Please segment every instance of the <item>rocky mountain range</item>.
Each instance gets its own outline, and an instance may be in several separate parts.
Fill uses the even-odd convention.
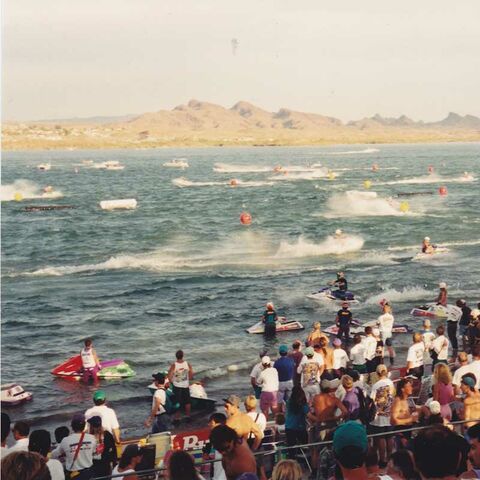
[[[211,103],[192,100],[185,105],[179,105],[174,109],[120,117],[95,117],[88,119],[71,119],[3,124],[3,149],[40,148],[149,148],[162,146],[227,145],[297,145],[347,143],[422,142],[441,141],[471,141],[480,140],[480,118],[472,115],[462,116],[452,112],[443,120],[435,122],[415,121],[404,115],[394,118],[387,118],[377,114],[372,117],[346,123],[332,117],[282,108],[277,112],[269,112],[250,103],[241,101],[229,108]]]

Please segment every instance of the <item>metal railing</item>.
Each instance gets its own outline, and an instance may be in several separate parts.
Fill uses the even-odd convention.
[[[276,445],[280,442],[273,442],[268,444],[276,446],[273,450],[252,452],[254,455],[263,457],[273,455],[280,455],[285,451],[297,449],[306,449],[316,447],[324,447],[332,444],[334,440],[325,440],[327,441],[314,442],[303,444],[299,444],[291,446],[281,445]],[[389,437],[404,433],[413,432],[424,430],[432,427],[434,425],[428,425],[424,426],[419,426],[396,430],[386,433],[379,433],[366,435],[369,438],[384,437]],[[136,475],[140,478],[150,476],[156,476],[167,469],[164,467],[140,471],[136,471]],[[471,420],[463,420],[451,422],[448,422],[448,425],[459,426],[465,424],[465,423],[480,422],[480,419],[475,419]],[[194,464],[197,469],[205,465],[212,464],[221,461],[221,459],[210,459]],[[109,480],[124,476],[124,472],[119,474],[92,478],[92,480]]]

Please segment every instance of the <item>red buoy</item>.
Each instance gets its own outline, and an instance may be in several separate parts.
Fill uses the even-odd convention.
[[[443,186],[440,186],[438,190],[440,195],[442,196],[446,196],[448,194],[447,187]]]
[[[250,225],[252,220],[250,213],[246,212],[242,212],[240,216],[240,222],[244,225]]]

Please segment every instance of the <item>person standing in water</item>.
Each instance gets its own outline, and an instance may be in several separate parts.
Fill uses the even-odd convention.
[[[436,300],[436,305],[441,305],[445,307],[447,306],[447,298],[448,294],[447,289],[447,284],[444,282],[440,282],[439,285],[440,290],[438,296]]]
[[[178,350],[175,355],[177,360],[170,366],[168,373],[168,377],[173,386],[173,392],[182,409],[184,407],[186,418],[186,422],[191,422],[190,412],[191,414],[191,403],[189,387],[190,380],[193,380],[193,371],[191,365],[184,360],[184,353],[182,350]],[[180,421],[180,409],[175,413],[175,417],[173,423],[177,425]]]
[[[98,380],[97,374],[101,367],[98,357],[94,348],[93,347],[93,342],[91,338],[87,338],[84,342],[84,347],[80,353],[82,364],[83,373],[82,378],[83,382],[88,383],[90,377],[96,383]]]
[[[273,303],[269,302],[266,305],[266,309],[263,315],[262,320],[264,324],[264,328],[265,328],[264,332],[266,336],[274,336],[276,333],[276,323],[278,319],[278,316],[274,308]]]
[[[430,237],[426,236],[427,237],[424,237],[422,244],[422,253],[431,254],[433,254],[435,251],[435,246],[430,243]]]
[[[342,302],[342,308],[337,313],[335,321],[338,328],[338,332],[337,337],[341,340],[344,336],[346,346],[348,344],[350,339],[349,335],[351,323],[353,318],[350,310],[349,309],[349,302]]]

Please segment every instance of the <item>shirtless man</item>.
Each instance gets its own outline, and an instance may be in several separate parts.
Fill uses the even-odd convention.
[[[241,398],[235,395],[231,395],[224,399],[224,405],[227,417],[226,425],[235,431],[239,438],[243,439],[246,443],[250,435],[252,433],[254,437],[254,441],[252,445],[252,450],[255,451],[259,446],[263,437],[263,434],[258,426],[250,416],[240,411]]]
[[[234,480],[242,474],[247,473],[257,474],[257,467],[255,459],[245,440],[241,438],[239,438],[235,430],[225,425],[218,425],[210,432],[210,441],[214,448],[222,454],[222,465],[228,480]]]
[[[319,344],[320,338],[325,337],[328,342],[328,338],[327,335],[321,331],[321,326],[320,322],[315,322],[313,325],[313,329],[310,333],[307,339],[307,342],[308,346],[312,346],[312,348],[315,344]]]
[[[408,428],[418,421],[418,411],[411,412],[408,398],[413,392],[412,382],[408,379],[404,378],[397,383],[397,393],[392,405],[391,414],[391,425],[396,427],[399,429]]]
[[[464,403],[463,418],[465,420],[478,420],[480,413],[480,394],[475,388],[476,383],[476,379],[474,375],[470,373],[463,375],[461,380],[460,387],[461,392],[465,395],[463,402]],[[476,424],[476,421],[464,423],[464,428],[468,428]]]

